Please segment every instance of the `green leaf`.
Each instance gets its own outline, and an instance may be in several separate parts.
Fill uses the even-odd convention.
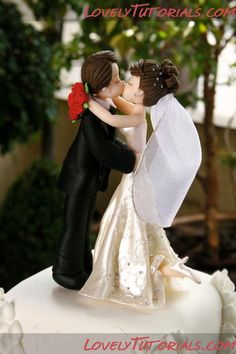
[[[88,95],[89,93],[89,87],[87,81],[85,84],[85,91]]]

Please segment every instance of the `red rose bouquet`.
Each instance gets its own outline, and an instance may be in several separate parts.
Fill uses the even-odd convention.
[[[72,86],[71,92],[68,97],[69,115],[69,116],[72,121],[72,123],[75,123],[79,118],[86,108],[88,108],[89,95],[88,94],[88,88],[87,84],[83,85],[85,84],[78,82]]]

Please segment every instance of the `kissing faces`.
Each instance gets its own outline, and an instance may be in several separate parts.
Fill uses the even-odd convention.
[[[121,95],[124,87],[124,85],[123,81],[120,80],[119,73],[119,69],[117,64],[116,63],[112,63],[111,65],[112,67],[112,71],[111,80],[108,85],[104,87],[98,92],[96,96],[99,98],[103,99],[106,98],[113,98]]]

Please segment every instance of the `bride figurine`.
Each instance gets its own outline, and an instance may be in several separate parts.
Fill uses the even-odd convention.
[[[151,60],[141,60],[130,67],[131,78],[124,86],[123,95],[113,100],[116,106],[127,115],[112,115],[96,101],[91,99],[88,108],[99,118],[112,126],[120,128],[121,133],[126,137],[127,143],[136,153],[137,161],[135,170],[129,174],[124,174],[119,185],[114,193],[102,219],[100,228],[94,251],[93,268],[92,273],[78,294],[93,298],[144,307],[162,307],[165,303],[165,292],[171,278],[183,278],[187,277],[200,284],[200,280],[195,271],[185,265],[189,257],[180,259],[170,245],[163,227],[169,227],[182,203],[185,196],[193,181],[201,162],[201,148],[198,134],[190,116],[173,95],[179,87],[178,71],[175,65],[167,59],[161,63]],[[145,106],[152,108],[150,113],[153,132],[146,145],[147,124],[145,118]]]

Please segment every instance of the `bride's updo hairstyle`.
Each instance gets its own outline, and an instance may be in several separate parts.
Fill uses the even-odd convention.
[[[168,59],[166,59],[160,63],[149,59],[145,60],[141,59],[130,67],[130,71],[133,76],[140,76],[140,87],[144,92],[144,105],[148,107],[155,105],[159,99],[169,93],[175,93],[180,86],[180,82],[178,77],[179,73],[176,66]]]

